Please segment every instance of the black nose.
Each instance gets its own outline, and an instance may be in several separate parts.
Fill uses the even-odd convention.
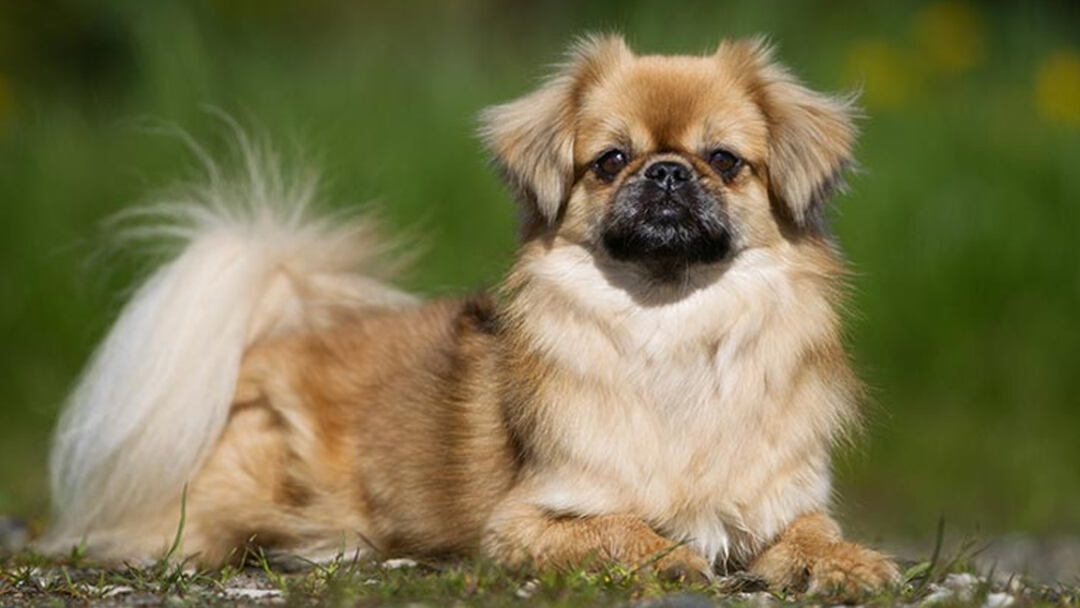
[[[684,185],[691,177],[691,169],[683,163],[671,161],[662,161],[654,163],[646,168],[643,175],[649,180],[654,182],[666,190],[674,190]]]

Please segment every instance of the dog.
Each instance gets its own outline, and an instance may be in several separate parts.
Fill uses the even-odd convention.
[[[50,460],[56,517],[45,543],[59,551],[79,542],[101,559],[152,558],[170,547],[206,566],[228,562],[252,547],[315,559],[353,551],[393,555],[479,555],[509,568],[555,569],[607,562],[707,581],[723,568],[744,568],[782,589],[879,588],[899,580],[897,568],[887,555],[845,540],[830,515],[830,449],[858,428],[860,388],[846,354],[838,310],[845,296],[845,262],[828,231],[826,205],[851,163],[855,134],[853,101],[811,91],[775,60],[768,44],[759,39],[728,41],[703,56],[642,56],[615,35],[582,38],[556,73],[526,96],[482,112],[480,135],[521,209],[520,246],[506,280],[489,294],[424,302],[393,286],[393,257],[365,219],[313,216],[311,183],[287,179],[256,146],[247,146],[247,172],[232,181],[216,172],[172,206],[157,234],[182,238],[182,250],[139,286],[93,357],[61,415]]]

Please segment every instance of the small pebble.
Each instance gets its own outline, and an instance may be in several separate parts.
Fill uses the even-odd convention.
[[[539,588],[539,582],[535,579],[527,582],[515,591],[515,596],[521,599],[527,599],[533,596]]]
[[[944,582],[945,586],[957,591],[969,590],[979,583],[979,579],[970,573],[953,573],[947,575]]]
[[[279,600],[283,601],[283,595],[281,591],[276,589],[237,588],[236,588],[227,588],[224,592],[225,596],[230,599],[274,600]]]
[[[1015,599],[1007,593],[1002,593],[989,593],[983,605],[983,608],[1007,608],[1011,606],[1015,603]]]
[[[31,581],[40,589],[45,589],[58,578],[55,572],[51,570],[44,571],[36,566],[29,571]]]
[[[954,601],[964,603],[971,602],[974,596],[975,591],[980,581],[977,577],[969,573],[955,573],[947,575],[942,584],[933,583],[929,587],[930,592],[919,604],[923,606],[939,603]]]
[[[115,586],[109,586],[104,589],[103,598],[112,598],[132,593],[134,590],[132,587],[120,585]]]
[[[933,583],[930,587],[931,591],[920,603],[921,606],[926,606],[951,601],[956,595],[954,591],[950,589],[942,587]]]

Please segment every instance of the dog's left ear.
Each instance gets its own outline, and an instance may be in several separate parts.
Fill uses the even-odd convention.
[[[574,135],[578,104],[586,88],[604,77],[614,66],[632,56],[622,37],[610,35],[585,37],[571,47],[567,62],[535,92],[513,101],[485,109],[480,116],[480,135],[530,219],[549,224],[556,219],[573,183],[574,173]]]
[[[857,113],[854,106],[854,98],[837,98],[813,91],[803,85],[782,65],[774,61],[772,48],[763,38],[721,46],[718,54],[742,63],[740,72],[750,78],[749,88],[766,118],[769,134],[767,170],[771,197],[780,204],[797,224],[802,227],[819,225],[822,220],[826,201],[837,188],[843,185],[842,174],[853,163],[852,151],[857,131],[853,121]]]

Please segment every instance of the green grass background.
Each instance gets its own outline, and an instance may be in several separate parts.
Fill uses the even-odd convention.
[[[178,125],[219,153],[228,147],[223,124],[203,108],[212,105],[319,163],[327,177],[325,197],[336,206],[376,201],[391,225],[421,235],[426,250],[408,284],[426,293],[459,292],[498,281],[513,252],[515,212],[472,136],[477,110],[527,91],[574,37],[586,31],[622,31],[640,52],[707,52],[724,36],[767,33],[779,44],[781,57],[817,88],[862,91],[867,114],[858,153],[863,168],[837,203],[835,228],[858,273],[850,331],[861,373],[873,388],[871,424],[862,447],[844,452],[837,465],[845,519],[865,534],[926,537],[940,515],[961,529],[1055,533],[1080,530],[1080,96],[1080,9],[1067,2],[1004,3],[708,2],[348,2],[344,0],[60,1],[0,1],[0,511],[41,520],[47,512],[45,460],[48,435],[59,404],[83,362],[118,310],[137,263],[102,254],[103,218],[196,171],[194,160],[178,139],[153,133],[155,125]]]

